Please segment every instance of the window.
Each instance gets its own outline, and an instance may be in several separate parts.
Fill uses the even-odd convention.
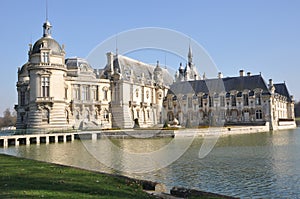
[[[172,99],[168,99],[168,108],[171,109],[173,108],[173,104]]]
[[[89,88],[87,86],[83,86],[82,88],[82,92],[81,99],[84,100],[89,100],[90,99],[89,95],[90,97],[89,92]]]
[[[42,89],[42,97],[47,97],[51,96],[49,94],[49,77],[42,77],[41,79],[42,85],[41,83]]]
[[[213,107],[214,105],[213,97],[211,96],[209,96],[209,107]]]
[[[86,100],[86,87],[84,86],[83,85],[81,91],[82,91],[81,95],[81,99],[84,100]]]
[[[20,105],[23,106],[25,105],[25,96],[26,96],[24,91],[21,91],[20,94]]]
[[[75,99],[80,100],[80,93],[79,88],[76,88],[75,91]]]
[[[220,105],[221,107],[225,107],[225,96],[220,96]]]
[[[109,121],[109,114],[107,109],[105,109],[104,112],[104,116],[103,116],[105,121]]]
[[[65,90],[65,98],[66,100],[68,98],[68,94],[66,93],[68,93],[68,89],[66,87]]]
[[[236,96],[235,95],[231,95],[231,106],[236,106]]]
[[[243,94],[243,102],[244,106],[248,106],[249,105],[248,94]]]
[[[188,108],[192,108],[192,97],[188,97]]]
[[[42,55],[42,62],[45,63],[49,63],[49,52],[43,52]]]
[[[108,89],[109,88],[105,87],[103,89],[103,100],[106,101],[108,100]]]
[[[261,105],[261,95],[259,93],[255,95],[255,101],[256,105]]]
[[[202,97],[198,97],[198,101],[199,107],[203,107],[203,97],[201,96]]]
[[[49,110],[47,109],[43,109],[42,112],[42,120],[43,122],[47,122],[49,125],[50,119],[49,121],[50,115]]]
[[[136,89],[136,96],[138,99],[139,95],[139,91],[140,90]]]
[[[262,111],[260,110],[256,110],[256,119],[262,119]]]
[[[168,121],[173,121],[173,114],[174,113],[170,112],[168,114]]]

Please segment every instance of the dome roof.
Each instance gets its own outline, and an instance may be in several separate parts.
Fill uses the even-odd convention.
[[[57,41],[50,37],[42,37],[42,38],[35,42],[34,46],[33,44],[32,54],[39,53],[40,53],[40,49],[44,47],[44,48],[51,49],[52,54],[60,55],[63,51],[61,47]],[[45,45],[47,46],[44,46]]]
[[[162,72],[162,68],[159,66],[159,62],[157,60],[157,66],[155,67],[154,72]]]

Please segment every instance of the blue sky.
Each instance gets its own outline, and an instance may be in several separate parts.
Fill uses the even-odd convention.
[[[275,83],[286,81],[291,94],[295,95],[295,101],[300,101],[299,77],[300,69],[300,1],[284,0],[252,0],[247,1],[243,0],[171,1],[107,1],[87,0],[83,1],[53,0],[48,0],[48,11],[49,21],[53,24],[52,35],[60,44],[65,44],[67,57],[77,56],[86,57],[92,49],[109,37],[130,29],[146,27],[160,27],[175,30],[183,33],[199,43],[210,55],[220,71],[226,76],[236,76],[240,68],[258,75],[261,72],[266,81],[271,77]],[[27,60],[28,43],[33,43],[42,36],[42,25],[45,20],[45,0],[0,0],[0,25],[1,29],[0,38],[1,45],[0,86],[1,91],[0,116],[7,107],[12,110],[17,101],[16,83],[17,79],[17,67],[22,66]]]

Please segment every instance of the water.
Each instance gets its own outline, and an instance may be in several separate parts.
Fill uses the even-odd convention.
[[[212,151],[203,159],[198,158],[199,149],[203,141],[201,137],[195,138],[189,149],[177,160],[167,167],[152,172],[135,174],[123,173],[109,168],[100,163],[88,151],[84,144],[80,141],[75,141],[71,143],[44,144],[38,145],[12,147],[0,149],[0,153],[4,153],[22,157],[75,166],[93,170],[122,174],[138,178],[161,182],[165,184],[169,188],[176,186],[180,186],[233,196],[245,198],[300,198],[300,128],[292,130],[263,133],[227,136],[219,138],[218,142]],[[161,139],[121,139],[113,140],[113,143],[117,145],[126,151],[130,151],[135,153],[148,152],[158,149],[172,141],[171,137]],[[108,148],[107,153],[112,163],[122,159],[122,155],[108,152]],[[133,162],[119,161],[123,164],[138,164],[143,170],[143,165],[147,166],[148,162]],[[103,139],[96,142],[88,141],[84,141],[85,144],[89,142],[97,146],[102,145]],[[175,138],[180,140],[185,138]],[[178,149],[182,146],[178,144]]]

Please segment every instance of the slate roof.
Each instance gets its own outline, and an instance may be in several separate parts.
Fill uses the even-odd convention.
[[[92,68],[88,62],[88,61],[83,58],[73,57],[74,58],[69,58],[65,59],[65,63],[68,69],[76,69],[82,65],[84,65],[92,69]]]
[[[279,84],[274,84],[275,89],[275,93],[277,93],[281,95],[286,97],[289,102],[293,101],[292,100],[287,88],[286,84],[284,83],[277,83]]]
[[[154,73],[156,66],[148,64],[120,55],[118,55],[113,64],[114,64],[114,69],[121,73],[124,79],[127,80],[129,79],[131,75],[131,71],[133,72],[133,76],[137,79],[141,79],[143,73],[145,78],[148,83],[153,79]],[[173,82],[173,78],[166,68],[161,68],[163,79],[164,84],[168,86],[172,84]]]
[[[266,84],[264,80],[261,75],[253,75],[251,76],[228,77],[220,79],[211,79],[201,80],[189,81],[179,82],[172,84],[168,92],[176,95],[181,94],[195,93],[196,94],[200,92],[205,93],[218,93],[225,92],[227,93],[233,90],[235,90],[239,92],[243,92],[245,90],[253,91],[254,89],[259,88],[263,90],[262,93],[264,95],[270,95],[270,93]]]
[[[52,54],[59,55],[62,53],[62,49],[58,42],[52,38],[50,37],[44,37],[40,38],[38,41],[37,40],[33,46],[32,53],[32,54],[39,53],[40,53],[40,49],[43,47],[43,43],[44,41],[47,42],[47,48],[50,49],[51,49]]]

